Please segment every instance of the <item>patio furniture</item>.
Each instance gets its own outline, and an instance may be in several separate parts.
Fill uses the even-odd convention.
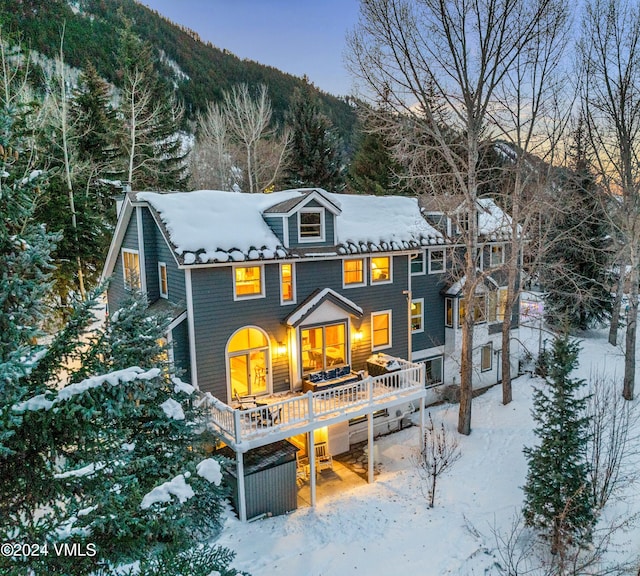
[[[350,364],[345,366],[323,371],[309,373],[304,376],[302,382],[302,388],[303,392],[313,391],[312,392],[325,390],[331,388],[345,384],[356,382],[362,379],[361,373],[351,371]]]
[[[316,471],[320,472],[323,470],[329,469],[333,470],[333,462],[332,457],[329,452],[327,442],[319,442],[315,446]]]
[[[254,395],[240,396],[238,392],[234,388],[234,397],[233,395],[234,400],[238,405],[241,410],[244,410],[257,407],[258,405],[256,401],[256,396]]]
[[[281,418],[282,408],[277,406],[271,406],[265,405],[265,407],[256,413],[258,425],[264,427],[272,426],[281,422]]]
[[[300,456],[298,451],[296,454],[296,479],[299,480],[306,481],[309,476],[309,471],[310,467],[309,458],[305,456]]]

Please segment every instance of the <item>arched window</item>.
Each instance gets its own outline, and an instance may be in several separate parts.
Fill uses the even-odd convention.
[[[231,398],[268,393],[268,382],[269,340],[267,336],[261,329],[254,327],[248,327],[239,330],[231,337],[227,344],[228,372]]]

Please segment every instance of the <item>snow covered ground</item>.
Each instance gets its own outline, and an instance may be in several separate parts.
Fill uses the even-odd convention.
[[[492,527],[507,532],[521,507],[523,496],[521,488],[525,481],[526,462],[521,448],[534,444],[531,413],[532,386],[541,381],[526,375],[514,381],[513,402],[507,406],[501,405],[501,389],[496,387],[473,401],[472,435],[459,438],[462,456],[440,480],[435,508],[429,510],[415,463],[419,430],[416,426],[376,440],[381,471],[374,484],[349,489],[338,496],[320,499],[315,509],[303,508],[288,515],[242,524],[230,512],[218,543],[235,551],[237,556],[233,566],[259,576],[289,576],[414,574],[423,576],[495,574],[496,548]],[[622,378],[623,359],[620,351],[608,345],[606,330],[592,332],[582,339],[581,365],[574,375],[588,379],[591,373],[602,372]],[[617,559],[630,559],[640,555],[640,526],[615,535]],[[453,432],[457,422],[457,404],[430,408],[436,426],[442,420]],[[637,486],[630,486],[624,499],[624,513],[640,512],[640,497]],[[537,351],[538,331],[522,328],[521,337]]]

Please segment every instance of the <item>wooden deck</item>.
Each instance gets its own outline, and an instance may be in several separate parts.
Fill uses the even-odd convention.
[[[209,395],[207,397],[211,423],[223,440],[237,452],[245,452],[250,449],[346,420],[405,403],[417,401],[426,396],[424,366],[399,359],[402,369],[391,373],[368,377],[360,381],[317,392],[309,392],[284,399],[273,397],[267,400],[268,405],[243,410],[234,408]]]

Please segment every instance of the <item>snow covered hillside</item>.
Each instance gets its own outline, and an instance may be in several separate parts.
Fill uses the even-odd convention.
[[[349,489],[337,496],[320,499],[316,508],[301,508],[289,515],[242,524],[230,512],[219,543],[237,552],[234,567],[262,576],[378,575],[395,574],[429,576],[499,574],[494,564],[499,560],[493,528],[507,533],[521,508],[526,471],[522,446],[534,444],[531,413],[532,387],[543,381],[526,375],[514,381],[514,401],[506,407],[501,404],[501,392],[498,386],[473,401],[472,435],[459,438],[462,456],[440,480],[434,509],[428,509],[415,462],[418,443],[418,426],[375,440],[381,472],[374,484]],[[588,379],[594,372],[623,378],[623,353],[608,345],[605,331],[594,331],[582,340],[581,365],[574,375]],[[640,528],[637,524],[631,530],[617,533],[607,555],[618,560],[630,560],[640,555]],[[614,502],[606,511],[608,515],[640,513],[640,497],[636,486],[629,486],[623,502]],[[457,404],[430,408],[436,426],[442,421],[454,432],[457,421]],[[532,350],[537,350],[538,332],[524,327],[521,331]]]

